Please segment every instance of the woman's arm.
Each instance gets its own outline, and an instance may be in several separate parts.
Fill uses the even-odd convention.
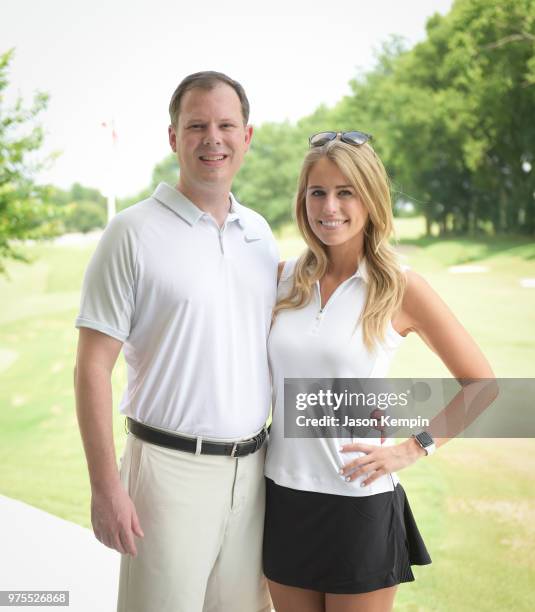
[[[421,276],[410,270],[407,273],[407,284],[401,308],[393,319],[394,329],[403,336],[413,332],[419,335],[422,339],[441,359],[453,376],[459,379],[493,379],[494,374],[489,363],[474,340],[439,296]],[[350,473],[346,479],[353,480],[365,473],[371,474],[363,483],[364,487],[384,474],[404,468],[426,454],[414,438],[409,439],[395,446],[381,447],[362,444],[350,444],[342,446],[342,452],[362,451],[366,455],[347,464],[342,470],[342,474]],[[458,413],[464,402],[462,390],[444,410],[451,414]],[[435,438],[435,444],[439,448],[451,438]],[[429,426],[432,433],[433,420]],[[349,473],[356,468],[356,472]]]
[[[459,379],[476,378],[493,378],[494,374],[487,360],[473,339],[440,297],[422,277],[410,269],[406,274],[407,278],[407,285],[400,312],[393,318],[393,326],[400,334],[405,335],[411,332],[417,333],[422,339],[441,359],[453,376]]]

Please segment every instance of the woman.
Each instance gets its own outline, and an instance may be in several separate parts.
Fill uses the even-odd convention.
[[[391,611],[397,584],[414,580],[410,565],[431,563],[395,471],[410,465],[448,440],[432,439],[427,431],[398,444],[379,438],[359,440],[325,438],[301,439],[283,437],[284,378],[349,378],[386,377],[390,361],[408,333],[417,333],[457,378],[493,378],[492,370],[479,348],[436,293],[416,272],[402,270],[388,240],[394,228],[388,179],[382,164],[369,143],[370,136],[361,132],[325,132],[313,136],[300,175],[296,200],[297,225],[308,247],[298,260],[280,264],[278,298],[268,347],[273,378],[274,414],[266,463],[267,497],[264,543],[264,568],[277,612]]]

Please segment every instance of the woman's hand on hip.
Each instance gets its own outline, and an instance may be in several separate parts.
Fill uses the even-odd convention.
[[[340,474],[345,476],[346,481],[350,482],[365,474],[369,476],[362,482],[361,486],[368,486],[378,478],[382,476],[402,469],[412,464],[419,458],[426,455],[425,451],[414,438],[409,438],[403,442],[392,446],[378,446],[359,443],[352,443],[341,446],[340,452],[362,452],[366,454],[350,462],[340,469]]]

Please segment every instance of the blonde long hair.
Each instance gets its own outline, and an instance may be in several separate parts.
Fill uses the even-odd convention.
[[[368,350],[372,351],[377,341],[384,341],[388,323],[402,303],[406,280],[395,252],[388,241],[393,232],[393,217],[388,176],[382,163],[369,144],[354,146],[335,139],[320,147],[311,148],[305,157],[298,181],[298,188],[295,200],[295,214],[298,227],[308,247],[296,263],[293,285],[288,295],[275,305],[274,318],[281,310],[304,307],[311,301],[313,285],[323,277],[327,270],[329,262],[327,248],[316,236],[310,227],[306,210],[306,193],[309,175],[314,163],[325,157],[335,163],[354,188],[369,213],[368,221],[364,230],[364,250],[368,279],[366,304],[356,324],[361,323],[364,343]]]

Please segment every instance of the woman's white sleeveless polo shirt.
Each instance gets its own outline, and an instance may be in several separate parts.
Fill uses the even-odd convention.
[[[272,394],[273,418],[266,460],[265,475],[279,485],[295,489],[348,496],[365,496],[390,491],[398,481],[396,474],[382,476],[366,487],[361,487],[364,476],[348,483],[339,473],[340,467],[364,453],[339,453],[340,445],[358,441],[371,445],[381,445],[380,438],[353,439],[323,438],[284,438],[284,378],[369,378],[386,377],[391,360],[404,339],[388,324],[385,341],[377,345],[372,354],[367,350],[363,342],[361,325],[356,323],[365,304],[368,279],[365,260],[362,260],[356,273],[337,288],[322,309],[319,286],[317,282],[310,303],[301,309],[289,309],[279,312],[272,327],[268,343],[273,390]],[[293,283],[293,276],[296,260],[286,262],[278,287],[278,300],[288,295]],[[394,444],[393,440],[387,439],[384,444]]]

